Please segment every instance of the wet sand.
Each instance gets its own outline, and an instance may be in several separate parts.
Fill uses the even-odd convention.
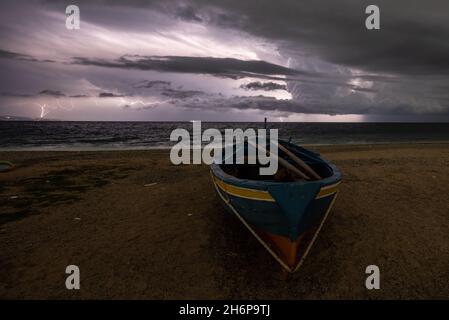
[[[206,165],[176,166],[170,164],[167,151],[62,152],[0,152],[0,159],[15,162],[15,171],[0,174],[0,298],[63,299],[107,298],[173,299],[310,299],[449,298],[449,144],[410,144],[405,145],[338,146],[314,148],[342,169],[344,179],[337,201],[314,246],[299,272],[289,281],[283,280],[278,264],[234,217],[224,210],[214,193]],[[81,290],[70,291],[65,288],[65,267],[71,264],[79,266],[81,273]],[[372,264],[379,266],[381,273],[381,289],[368,291],[365,287],[365,267]]]

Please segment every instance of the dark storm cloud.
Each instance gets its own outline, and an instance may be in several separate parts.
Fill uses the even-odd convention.
[[[82,94],[78,94],[74,95],[71,95],[68,97],[73,98],[88,98],[89,96],[90,95]]]
[[[39,92],[39,95],[43,95],[57,97],[65,97],[66,95],[60,91],[56,90],[52,90],[46,89]]]
[[[34,31],[44,26],[48,17],[63,14],[67,2],[60,0],[43,1],[35,0],[18,5],[14,14],[23,13],[22,19],[12,26],[16,18],[9,10],[14,2],[2,2],[3,22],[0,26],[0,36],[4,41],[4,50],[0,50],[0,71],[3,75],[0,85],[5,92],[37,92],[42,88],[60,88],[62,93],[90,92],[91,96],[115,97],[113,92],[127,92],[130,87],[134,89],[130,95],[140,94],[157,98],[168,97],[180,106],[225,110],[229,108],[298,113],[355,114],[449,114],[449,20],[447,16],[449,4],[448,0],[395,0],[379,0],[375,2],[381,10],[381,30],[367,31],[364,24],[366,6],[374,3],[366,0],[327,0],[317,1],[295,0],[227,0],[122,1],[114,0],[80,0],[76,2],[81,8],[81,30],[68,33],[59,32],[64,28],[63,19],[55,18],[54,24],[32,36]],[[220,81],[236,90],[229,79],[253,78],[262,81],[242,89],[271,91],[287,89],[293,98],[289,100],[277,100],[271,97],[228,97],[234,93],[228,89],[226,98],[210,98],[222,89]],[[149,46],[138,47],[141,35],[156,40]],[[195,76],[204,74],[227,79],[213,79],[210,84]],[[172,87],[170,82],[189,87],[191,79],[193,91]],[[4,93],[3,96],[29,97],[39,95]],[[80,79],[87,80],[74,89],[70,86]],[[241,57],[258,57],[261,61],[245,61]],[[266,85],[272,81],[285,81],[286,85]],[[41,20],[33,19],[36,12],[45,12]],[[48,64],[22,62],[54,62],[50,59],[67,62]],[[245,45],[234,49],[247,39],[254,48]],[[143,76],[148,80],[138,83],[143,73],[138,71],[150,71]],[[48,60],[39,60],[44,52],[48,52]],[[154,75],[151,71],[173,73],[165,75]],[[48,35],[48,44],[46,38],[37,38],[38,34]],[[65,48],[70,41],[75,51]],[[171,81],[152,80],[160,76]],[[96,66],[104,68],[83,68],[79,66]],[[86,97],[69,93],[67,97]],[[129,108],[139,105],[130,103]],[[123,33],[130,36],[124,40]],[[233,58],[215,58],[228,56]]]
[[[325,60],[335,63],[362,68],[366,70],[412,74],[446,74],[449,68],[449,21],[446,16],[449,9],[449,2],[445,0],[431,0],[427,1],[415,0],[379,0],[375,2],[381,12],[381,29],[377,31],[367,31],[364,24],[366,16],[365,9],[373,1],[363,0],[325,0],[319,1],[297,0],[281,0],[277,1],[267,0],[250,1],[232,0],[225,1],[213,0],[186,0],[167,3],[158,1],[131,1],[99,0],[80,3],[87,6],[92,4],[124,7],[147,8],[190,21],[227,28],[237,29],[261,37],[271,39],[280,44],[283,51],[293,54],[298,51],[307,55],[316,55]],[[53,3],[63,1],[49,1]]]
[[[168,88],[161,93],[164,96],[177,99],[185,99],[200,95],[203,95],[204,93],[203,91],[193,90],[184,90]]]
[[[133,88],[148,88],[158,87],[162,86],[163,87],[172,85],[170,81],[154,80],[143,80],[133,85]]]
[[[291,67],[267,72],[258,67],[250,69],[235,65],[235,58],[231,65],[210,58],[168,57],[167,61],[158,61],[158,57],[139,57],[125,56],[115,61],[81,58],[76,63],[132,69],[202,74],[206,74],[234,79],[253,77],[266,80],[283,80],[294,84],[288,87],[295,87],[293,97],[305,105],[312,104],[316,113],[326,112],[327,108],[321,108],[332,100],[345,112],[344,108],[352,109],[353,106],[341,104],[359,103],[367,107],[358,111],[372,110],[372,104],[390,105],[393,110],[407,110],[419,113],[419,103],[423,110],[447,110],[444,94],[443,99],[433,99],[442,106],[428,107],[422,97],[435,91],[441,83],[449,83],[449,20],[447,16],[449,5],[448,1],[432,0],[425,3],[416,0],[395,2],[380,0],[376,2],[381,11],[381,30],[368,32],[365,27],[365,8],[372,2],[348,0],[337,1],[327,0],[316,2],[297,0],[287,0],[273,1],[269,0],[251,1],[230,0],[225,2],[216,0],[184,0],[162,5],[156,1],[128,1],[126,7],[147,8],[209,27],[227,28],[241,31],[268,40],[277,46],[282,56],[292,58]],[[340,67],[357,68],[362,74],[340,73]],[[368,86],[361,86],[351,83],[355,78],[373,83]],[[339,87],[351,90],[351,97],[340,97]],[[336,66],[317,68],[315,60]],[[379,107],[378,112],[385,112],[384,108]],[[105,1],[113,6],[118,3]],[[363,96],[363,93],[376,96]]]
[[[188,21],[201,22],[203,21],[202,18],[197,15],[195,11],[192,7],[187,5],[188,6],[182,6],[176,9],[176,16],[180,18]]]
[[[355,104],[356,100],[347,102],[343,101],[336,102],[332,101],[326,102],[320,102],[320,105],[308,104],[295,100],[279,99],[261,95],[257,96],[247,97],[236,96],[229,98],[219,98],[203,100],[200,99],[181,102],[177,101],[172,102],[175,104],[181,104],[185,108],[204,110],[225,110],[230,108],[241,110],[255,110],[281,112],[287,114],[301,113],[310,114],[316,114],[317,108],[324,114],[332,115],[357,114],[373,115],[380,114],[394,116],[402,116],[417,113],[409,103],[404,104],[387,101],[381,104],[375,103],[361,105]],[[434,115],[438,114],[447,116],[448,112],[448,107],[438,112],[433,112]],[[343,104],[346,108],[341,108]]]
[[[33,58],[31,56],[18,53],[0,49],[0,58],[14,59],[19,60],[29,60]]]
[[[28,98],[32,97],[45,96],[59,98],[67,97],[72,98],[87,98],[91,96],[84,94],[67,95],[59,90],[54,90],[46,89],[36,93],[15,93],[5,92],[1,93],[1,96],[7,97]]]
[[[230,0],[225,2],[219,1],[192,0],[187,2],[199,14],[208,18],[208,23],[223,26],[223,21],[215,18],[217,9],[229,15],[245,17],[226,24],[230,28],[236,28],[252,34],[283,43],[283,51],[293,53],[300,49],[307,54],[316,55],[327,61],[340,64],[362,68],[366,70],[413,74],[438,74],[447,73],[449,66],[449,20],[446,15],[449,10],[449,2],[442,0],[421,1],[417,0],[401,0],[397,1],[379,0],[374,3],[379,6],[381,13],[381,29],[377,31],[368,31],[364,24],[366,16],[365,9],[373,1],[335,0],[314,1],[288,0],[273,1],[269,0],[251,1]]]
[[[21,61],[40,62],[46,62],[50,63],[55,62],[55,61],[47,59],[43,60],[40,60],[36,58],[29,55],[0,49],[0,59],[12,59]]]
[[[98,94],[99,99],[100,98],[104,98],[119,97],[123,97],[126,95],[122,95],[108,92],[102,92]]]
[[[32,97],[36,95],[33,94],[26,94],[16,93],[4,92],[0,95],[7,97]]]
[[[143,89],[152,89],[150,93],[170,98],[174,100],[179,100],[179,101],[191,98],[198,96],[201,96],[207,94],[203,91],[197,90],[184,90],[181,86],[175,87],[177,88],[173,88],[170,81],[156,80],[143,80],[131,86],[137,89],[145,88]]]
[[[262,82],[264,83],[257,81],[256,82],[252,82],[245,84],[241,85],[240,88],[247,90],[261,90],[266,91],[283,90],[287,90],[287,86],[285,85],[272,82]]]
[[[288,76],[303,75],[307,73],[259,60],[241,60],[233,58],[198,57],[176,56],[136,56],[126,55],[112,61],[101,59],[78,57],[72,59],[72,64],[125,69],[149,70],[161,72],[204,74],[227,78],[236,79],[247,77],[259,77],[283,75]]]

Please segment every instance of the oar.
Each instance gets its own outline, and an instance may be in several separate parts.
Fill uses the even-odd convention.
[[[317,180],[323,179],[313,170],[313,169],[302,160],[286,148],[284,146],[279,143],[278,145],[279,149],[283,151],[285,153],[299,166],[310,176]]]
[[[310,180],[311,179],[297,168],[284,159],[278,156],[276,156],[279,163],[283,166],[288,170],[292,172],[301,178],[306,180]],[[275,156],[272,153],[263,147],[256,143],[256,147],[267,153],[271,156]],[[248,141],[248,143],[252,144],[254,147],[254,144],[253,143]]]
[[[303,179],[308,180],[310,180],[310,178],[303,173],[294,166],[287,161],[280,157],[277,157],[280,164],[297,175]]]

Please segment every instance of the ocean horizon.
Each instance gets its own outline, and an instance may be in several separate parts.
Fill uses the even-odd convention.
[[[147,121],[0,121],[0,150],[59,150],[63,151],[74,150],[128,150],[167,149],[177,143],[169,140],[171,131],[178,128],[182,128],[192,132],[192,122],[180,121],[155,122]],[[421,123],[411,122],[407,123],[391,122],[269,122],[267,128],[279,128],[279,138],[303,145],[332,145],[375,144],[426,143],[449,142],[449,123]],[[202,131],[211,128],[216,128],[223,132],[228,128],[233,129],[264,128],[264,122],[202,122]]]

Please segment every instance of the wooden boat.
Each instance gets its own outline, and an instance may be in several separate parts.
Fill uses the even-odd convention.
[[[258,165],[242,164],[211,164],[211,175],[217,194],[227,208],[238,217],[238,218],[278,262],[290,273],[297,271],[307,255],[323,225],[336,199],[338,189],[341,179],[341,174],[337,167],[324,159],[318,154],[288,142],[280,140],[278,149],[279,169],[277,174],[272,176],[259,176]]]

